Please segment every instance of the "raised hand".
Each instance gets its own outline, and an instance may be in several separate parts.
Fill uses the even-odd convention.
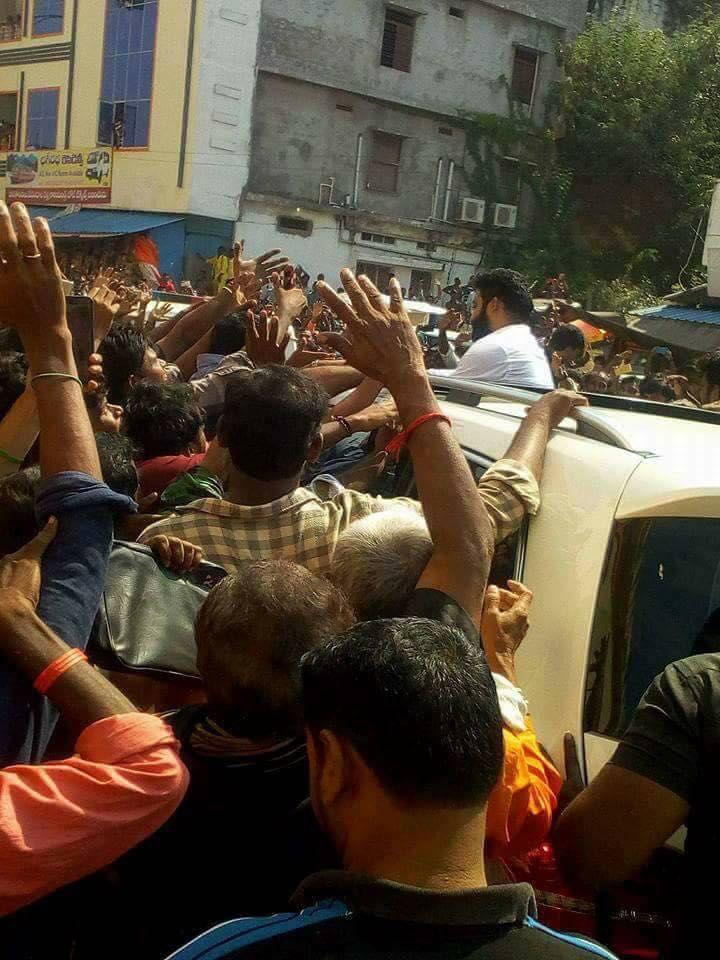
[[[259,295],[261,287],[261,284],[254,272],[246,271],[240,273],[230,281],[229,288],[234,296],[236,304],[238,308],[244,308],[254,303]]]
[[[555,428],[567,417],[571,416],[577,408],[589,406],[587,398],[576,392],[564,390],[556,390],[545,395],[529,409],[533,416],[548,416],[551,430]]]
[[[487,589],[484,602],[481,624],[481,633],[486,656],[491,669],[504,675],[514,683],[514,657],[529,628],[529,609],[533,599],[533,592],[520,583],[510,580],[507,591],[491,584]]]
[[[291,322],[300,315],[307,305],[307,298],[301,289],[297,287],[285,288],[283,284],[283,279],[278,272],[274,272],[271,277],[272,283],[275,293],[276,310],[280,324],[280,331],[282,336],[286,332]]]
[[[324,282],[317,286],[324,301],[345,325],[345,334],[326,334],[325,341],[336,350],[353,366],[372,379],[383,383],[393,391],[409,380],[426,379],[421,345],[404,307],[400,285],[394,277],[390,282],[390,303],[386,304],[381,294],[366,276],[356,278],[350,269],[343,269],[340,276],[343,286],[350,300],[350,305]]]
[[[16,328],[27,348],[28,340],[43,341],[48,333],[67,332],[65,299],[63,293],[61,273],[56,260],[51,232],[46,219],[39,218],[31,222],[25,205],[16,203],[9,210],[5,203],[0,202],[0,323]]]
[[[256,314],[251,312],[247,313],[245,352],[256,367],[272,364],[284,364],[285,351],[288,343],[287,332],[279,344],[279,321],[277,316],[269,314],[264,310]]]
[[[284,256],[279,256],[282,252],[279,248],[268,251],[253,259],[243,260],[243,245],[235,242],[233,250],[233,277],[236,281],[241,273],[252,273],[262,282],[274,272],[279,270],[290,261]]]
[[[13,590],[36,607],[39,601],[41,584],[41,561],[46,549],[55,537],[58,527],[56,518],[50,518],[43,529],[37,536],[17,552],[7,556],[0,562],[0,590]]]
[[[96,345],[100,343],[108,333],[119,311],[118,293],[106,285],[93,286],[88,295],[93,301],[94,307],[94,332]]]

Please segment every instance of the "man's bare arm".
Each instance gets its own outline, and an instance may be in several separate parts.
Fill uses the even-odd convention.
[[[554,845],[562,865],[571,877],[586,887],[600,889],[609,887],[628,879],[647,862],[654,850],[663,844],[686,820],[689,810],[687,802],[666,788],[639,774],[608,763],[593,781],[564,811],[555,830]]]
[[[545,395],[530,408],[504,458],[517,461],[529,469],[537,481],[541,479],[547,445],[553,430],[578,407],[587,406],[587,399],[578,393],[558,390]]]
[[[418,583],[418,587],[435,589],[450,595],[480,625],[483,596],[494,546],[494,532],[485,507],[477,492],[474,479],[450,426],[439,416],[432,416],[410,436],[409,446],[421,500],[433,544],[433,553]],[[439,406],[429,383],[419,342],[405,311],[399,284],[391,280],[391,300],[388,308],[375,287],[365,276],[357,280],[348,269],[340,277],[352,303],[351,308],[325,284],[320,288],[323,299],[346,324],[347,336],[330,336],[328,341],[368,377],[387,384],[397,404],[399,417],[406,428],[423,416],[440,414]]]
[[[43,477],[66,471],[77,471],[102,479],[95,440],[86,410],[81,384],[72,379],[78,376],[72,349],[72,338],[67,324],[65,302],[51,234],[47,221],[39,219],[32,224],[24,204],[13,204],[10,212],[4,203],[0,203],[0,252],[7,263],[1,278],[3,303],[0,318],[17,330],[21,337],[32,373],[40,427],[40,464]],[[50,373],[61,376],[38,376]]]

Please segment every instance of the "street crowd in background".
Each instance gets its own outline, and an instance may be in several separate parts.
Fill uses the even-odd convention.
[[[527,630],[533,594],[505,568],[503,543],[540,509],[544,451],[555,427],[588,401],[582,392],[611,392],[705,405],[719,399],[720,357],[678,370],[669,351],[638,351],[588,344],[562,277],[547,290],[547,314],[538,313],[522,276],[500,268],[445,288],[448,309],[437,329],[413,327],[396,278],[385,293],[346,269],[335,286],[290,264],[280,251],[220,250],[209,266],[213,291],[174,313],[154,295],[164,280],[147,249],[118,253],[116,262],[57,260],[48,222],[0,203],[0,888],[4,958],[218,958],[244,955],[529,958],[613,957],[605,947],[543,927],[521,866],[552,834],[563,867],[591,888],[626,879],[694,808],[687,777],[662,775],[676,757],[698,749],[703,726],[698,707],[662,712],[680,679],[657,680],[606,775],[573,800],[530,717],[514,659]],[[543,390],[503,458],[476,480],[437,400],[428,376],[486,380]],[[92,352],[80,356],[68,325],[62,275],[94,304]],[[694,955],[698,918],[684,915],[676,957]],[[592,842],[599,816],[612,839],[613,857],[603,861]],[[643,823],[625,807],[647,787]]]

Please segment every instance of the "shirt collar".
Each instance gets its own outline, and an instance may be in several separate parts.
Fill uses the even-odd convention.
[[[533,890],[529,884],[495,885],[478,889],[444,892],[408,886],[389,881],[343,871],[324,871],[312,875],[305,879],[292,897],[292,906],[301,908],[325,899],[339,899],[356,912],[398,921],[463,926],[522,924],[527,918],[536,916],[536,906]]]
[[[211,498],[197,500],[183,507],[177,508],[179,513],[192,512],[200,512],[222,517],[254,520],[276,516],[294,510],[307,503],[322,503],[321,499],[311,489],[300,487],[283,497],[265,504],[250,506],[236,504],[228,501]]]

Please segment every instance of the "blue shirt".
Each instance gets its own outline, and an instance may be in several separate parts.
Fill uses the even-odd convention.
[[[137,508],[134,501],[113,491],[103,483],[83,473],[65,471],[42,482],[36,501],[36,514],[41,527],[51,515],[58,518],[58,529],[55,539],[45,552],[42,563],[42,589],[37,612],[41,619],[68,644],[82,649],[86,647],[103,591],[108,560],[113,537],[113,519],[116,512],[134,512]],[[8,665],[0,662],[0,766],[41,761],[57,721],[58,713],[49,701],[35,692],[30,681]]]

